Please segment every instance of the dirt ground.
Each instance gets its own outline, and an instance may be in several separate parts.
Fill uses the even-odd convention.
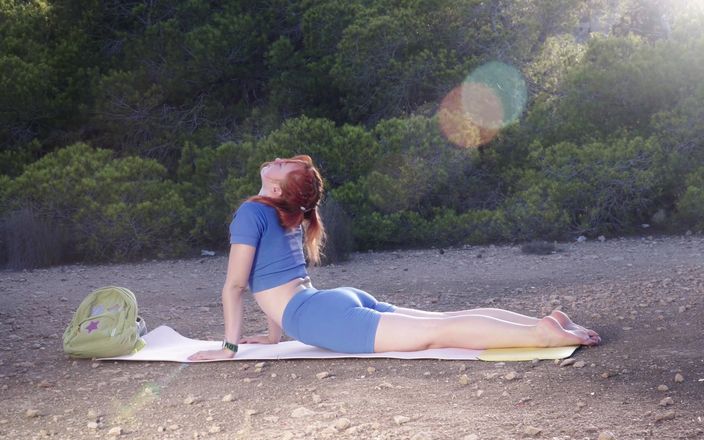
[[[562,367],[552,361],[505,363],[379,359],[268,361],[259,369],[250,361],[201,364],[102,362],[69,359],[62,353],[61,334],[82,298],[97,287],[110,284],[126,286],[137,294],[141,313],[151,329],[165,323],[188,337],[221,340],[222,319],[219,295],[226,265],[225,255],[197,259],[97,266],[74,265],[27,272],[0,271],[0,332],[4,337],[0,352],[0,438],[23,439],[48,437],[66,439],[122,437],[140,439],[227,438],[258,439],[326,438],[343,439],[512,439],[517,438],[572,439],[704,439],[704,237],[697,236],[641,237],[559,244],[561,251],[551,255],[526,255],[514,246],[354,254],[347,263],[310,270],[316,288],[349,285],[365,289],[386,302],[438,311],[494,306],[539,316],[559,307],[576,321],[599,331],[604,342],[597,348],[582,348],[575,353],[576,365]],[[259,333],[267,327],[263,316],[249,296],[246,307],[245,334]]]

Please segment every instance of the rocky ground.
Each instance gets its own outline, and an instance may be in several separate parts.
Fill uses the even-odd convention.
[[[222,339],[220,293],[227,257],[98,266],[75,265],[25,272],[0,271],[0,334],[5,335],[0,351],[0,438],[101,438],[170,439],[193,438],[230,439],[356,438],[385,439],[687,439],[704,438],[704,237],[644,237],[560,244],[560,253],[530,256],[513,246],[355,254],[350,262],[311,270],[316,288],[350,285],[367,290],[386,302],[438,311],[493,306],[540,316],[558,307],[604,336],[601,347],[579,349],[567,365],[549,361],[509,363],[374,359],[236,362],[209,364],[123,363],[68,359],[62,352],[61,335],[82,298],[95,288],[110,284],[126,286],[137,294],[141,314],[151,328],[165,323],[191,338]],[[266,329],[264,318],[250,297],[247,302],[245,333],[257,333]]]

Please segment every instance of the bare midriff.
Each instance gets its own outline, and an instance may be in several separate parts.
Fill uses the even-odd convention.
[[[258,304],[264,313],[281,327],[284,310],[293,296],[301,290],[312,287],[310,278],[305,278],[297,278],[292,280],[285,284],[269,289],[258,292],[253,295]]]

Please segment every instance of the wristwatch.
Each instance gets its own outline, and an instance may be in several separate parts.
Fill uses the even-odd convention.
[[[238,345],[236,344],[231,343],[226,340],[223,340],[222,348],[225,349],[227,349],[231,351],[236,353],[238,350]]]

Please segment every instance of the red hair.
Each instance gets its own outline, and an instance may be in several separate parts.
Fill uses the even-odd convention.
[[[323,181],[320,173],[314,165],[310,155],[297,155],[285,161],[302,164],[301,168],[294,169],[287,174],[285,180],[278,182],[282,192],[281,197],[277,198],[262,196],[253,196],[247,200],[263,203],[276,209],[279,220],[283,228],[292,229],[302,225],[304,232],[304,248],[310,264],[320,264],[321,252],[325,238],[324,226],[319,211],[319,204],[323,196]],[[269,163],[262,164],[262,168]]]

